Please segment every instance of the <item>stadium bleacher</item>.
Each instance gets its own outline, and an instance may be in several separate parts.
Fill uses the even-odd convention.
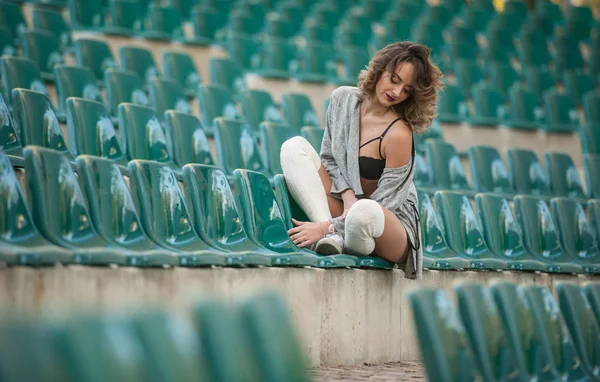
[[[591,280],[600,273],[600,16],[590,7],[550,1],[436,0],[105,0],[0,0],[0,260],[8,269],[48,266],[114,266],[159,271],[163,268],[265,267],[334,269],[393,270],[395,265],[378,257],[322,256],[296,247],[287,235],[292,216],[301,220],[303,213],[288,194],[279,161],[280,145],[291,136],[302,135],[319,150],[329,95],[339,85],[356,85],[358,74],[376,51],[392,41],[410,40],[427,45],[444,75],[436,119],[428,132],[416,138],[415,182],[419,196],[425,270],[455,272],[458,278],[474,270],[484,281],[488,271],[553,277]],[[447,364],[449,380],[470,380],[456,366],[503,381],[481,356],[483,349],[465,350],[464,358],[452,359],[455,346],[470,348],[469,341],[488,347],[484,339],[474,341],[485,325],[499,325],[498,312],[470,312],[485,307],[469,305],[489,292],[502,309],[508,300],[539,298],[548,291],[504,285],[456,289],[466,330],[441,333],[459,319],[445,315],[447,297],[432,291],[415,292],[410,299],[416,314],[441,320],[431,327],[423,326],[420,336],[454,336],[457,342],[450,351],[445,343],[422,345],[423,355]],[[565,287],[557,291],[570,331],[578,318],[570,304],[579,292]],[[85,321],[80,333],[63,333],[65,341],[84,341],[91,326],[107,323]],[[510,322],[510,342],[493,345],[515,350],[519,328]],[[521,307],[540,320],[546,320],[536,306]],[[570,351],[577,353],[586,348],[575,340]],[[599,365],[585,365],[577,373],[585,374]]]

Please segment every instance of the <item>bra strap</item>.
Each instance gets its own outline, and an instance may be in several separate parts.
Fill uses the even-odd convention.
[[[401,117],[398,117],[398,118],[391,122],[390,124],[384,131],[379,138],[380,139],[379,148],[379,153],[381,158],[383,158],[383,156],[381,152],[381,148],[384,136],[386,135],[389,130],[397,121],[401,119]]]

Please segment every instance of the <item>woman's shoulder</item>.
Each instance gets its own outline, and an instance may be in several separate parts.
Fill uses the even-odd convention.
[[[352,97],[357,97],[359,91],[357,87],[349,86],[340,86],[333,91],[331,96],[331,100],[334,101],[338,102],[342,102],[351,98]]]

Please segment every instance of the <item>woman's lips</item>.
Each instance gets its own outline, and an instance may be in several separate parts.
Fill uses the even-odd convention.
[[[387,100],[390,102],[394,102],[395,100],[396,99],[390,96],[390,95],[386,93]]]

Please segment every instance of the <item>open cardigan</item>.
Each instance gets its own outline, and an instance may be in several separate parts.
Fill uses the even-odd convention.
[[[342,86],[333,91],[329,106],[327,110],[324,136],[321,148],[321,160],[332,181],[331,195],[341,200],[341,192],[348,189],[352,189],[358,198],[364,195],[360,181],[359,164],[359,158],[360,102],[358,98],[359,91],[356,87]],[[398,265],[403,269],[407,278],[414,279],[422,279],[422,259],[421,236],[419,226],[418,202],[416,189],[413,182],[414,146],[413,155],[407,164],[397,168],[385,168],[371,199],[393,212],[403,224],[406,230],[409,243],[409,253],[406,262]],[[335,230],[344,236],[344,220],[340,217],[332,219]]]

